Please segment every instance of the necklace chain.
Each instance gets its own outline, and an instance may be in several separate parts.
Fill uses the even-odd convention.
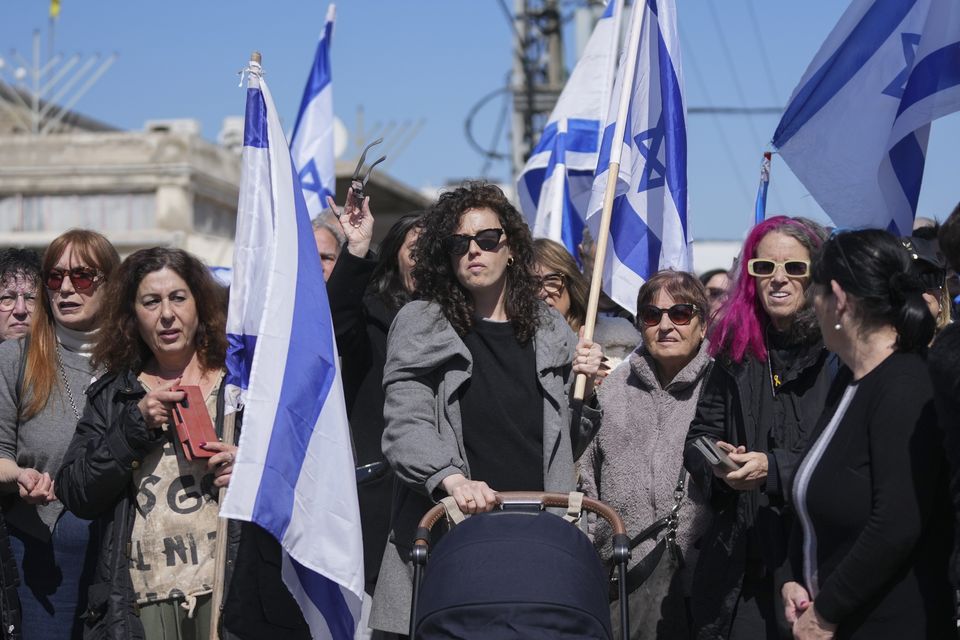
[[[57,345],[56,350],[57,359],[61,376],[63,380],[66,392],[72,409],[78,422],[81,418],[81,414],[72,391],[65,369],[62,358],[59,345]]]

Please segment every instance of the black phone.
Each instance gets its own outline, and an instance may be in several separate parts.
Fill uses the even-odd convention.
[[[720,467],[727,471],[737,471],[741,466],[732,460],[722,449],[718,447],[714,441],[704,436],[699,436],[692,442],[693,446],[697,448],[705,458],[709,464],[715,467]]]

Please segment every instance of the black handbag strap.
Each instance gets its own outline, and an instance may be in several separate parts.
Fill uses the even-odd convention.
[[[642,530],[629,541],[629,549],[631,550],[647,539],[653,539],[664,529],[670,527],[672,532],[675,533],[678,523],[679,510],[683,500],[686,480],[686,469],[681,465],[678,479],[674,491],[674,504],[669,514],[657,520]]]
[[[674,503],[670,514],[659,519],[644,529],[630,540],[629,546],[631,550],[647,539],[655,539],[660,532],[666,529],[668,534],[660,539],[654,548],[626,573],[626,590],[628,595],[634,591],[647,580],[659,564],[665,551],[669,548],[670,552],[676,554],[682,565],[682,555],[675,543],[675,537],[679,521],[679,510],[685,494],[686,474],[686,469],[681,465],[678,479],[674,491]],[[612,580],[610,590],[611,601],[616,599],[620,596],[615,583]]]

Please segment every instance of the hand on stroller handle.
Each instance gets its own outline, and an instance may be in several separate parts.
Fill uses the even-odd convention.
[[[496,492],[488,486],[486,482],[477,480],[471,480],[458,472],[443,479],[441,485],[448,495],[454,498],[459,509],[465,514],[472,514],[490,511],[497,506]]]

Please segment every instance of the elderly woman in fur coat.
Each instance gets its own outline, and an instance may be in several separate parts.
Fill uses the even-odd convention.
[[[628,579],[631,638],[688,638],[686,598],[696,554],[696,543],[708,525],[709,507],[683,469],[684,440],[711,362],[704,344],[708,306],[703,286],[696,277],[684,272],[662,271],[650,278],[639,291],[636,318],[643,342],[611,373],[599,391],[605,408],[603,426],[579,462],[584,493],[608,503],[623,516],[629,536],[635,540]],[[592,529],[598,550],[605,559],[611,555],[610,528],[601,520]],[[677,520],[669,519],[676,509]],[[612,616],[616,626],[620,616]]]

